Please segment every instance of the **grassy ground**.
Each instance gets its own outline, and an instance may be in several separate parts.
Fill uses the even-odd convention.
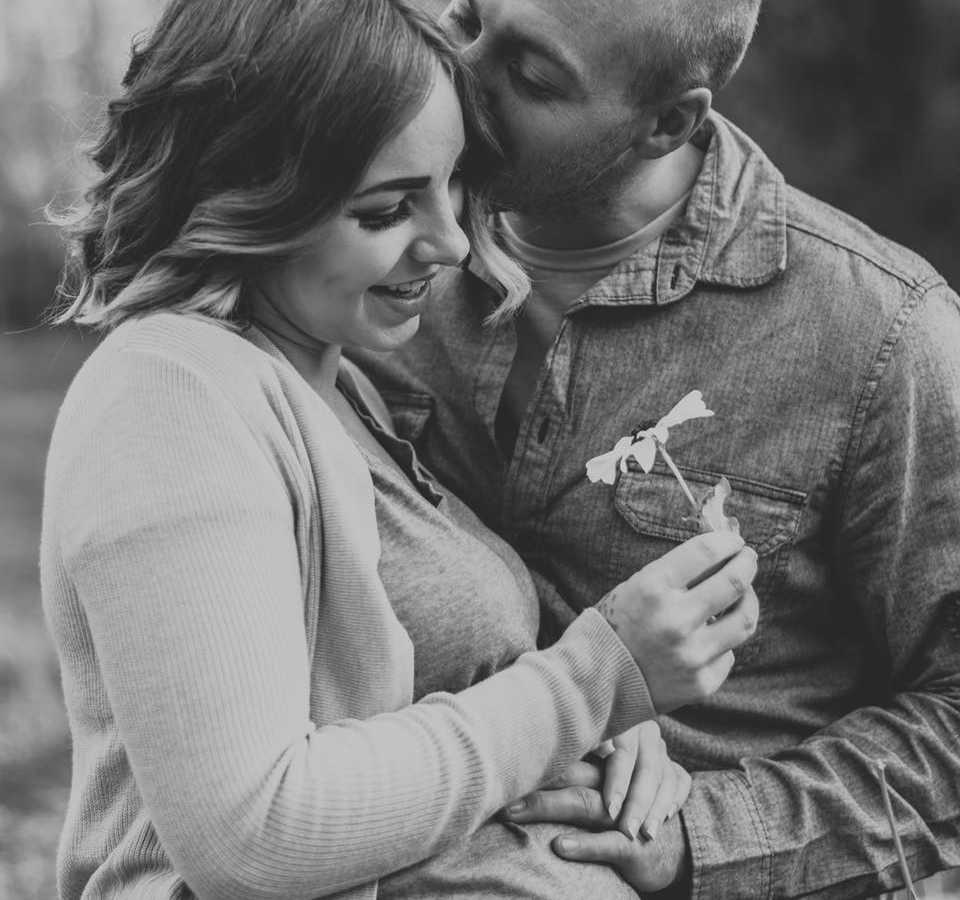
[[[65,386],[93,344],[43,332],[17,336],[0,335],[0,626],[0,870],[0,897],[12,900],[49,900],[55,896],[54,855],[69,784],[69,742],[54,651],[46,635],[40,603],[37,569],[43,467],[47,443]]]

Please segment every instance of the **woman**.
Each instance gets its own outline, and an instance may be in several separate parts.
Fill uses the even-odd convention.
[[[73,786],[58,862],[61,897],[320,897],[344,891],[375,897],[376,881],[455,846],[505,805],[557,775],[604,739],[654,716],[650,693],[628,649],[595,610],[582,614],[553,649],[535,652],[536,597],[521,561],[421,469],[408,446],[392,436],[377,395],[339,357],[342,344],[387,350],[413,334],[433,276],[469,252],[456,216],[463,203],[475,246],[508,286],[504,313],[522,296],[523,279],[489,240],[476,199],[464,198],[458,171],[473,172],[455,87],[464,83],[454,57],[434,28],[400,2],[380,0],[174,0],[133,61],[93,156],[103,174],[70,224],[80,285],[61,318],[111,331],[75,379],[59,415],[48,460],[41,565],[45,609],[58,647],[74,745]],[[662,767],[657,816],[682,799],[687,785],[668,764]],[[615,877],[599,867],[589,875],[605,891]]]

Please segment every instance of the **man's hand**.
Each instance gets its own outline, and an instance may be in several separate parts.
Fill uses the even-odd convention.
[[[666,712],[706,698],[722,686],[734,662],[733,650],[755,632],[759,614],[758,600],[751,586],[757,570],[757,554],[737,534],[713,532],[691,538],[618,585],[596,605],[630,651],[644,675],[657,712]]]
[[[679,815],[668,818],[654,840],[633,840],[614,827],[599,790],[582,786],[538,790],[524,799],[522,808],[515,804],[503,812],[506,819],[518,823],[549,822],[573,825],[586,829],[602,829],[594,833],[560,834],[552,843],[553,851],[566,860],[610,865],[641,896],[668,888],[681,882],[689,876],[689,857]],[[600,776],[597,770],[596,778],[598,785]]]

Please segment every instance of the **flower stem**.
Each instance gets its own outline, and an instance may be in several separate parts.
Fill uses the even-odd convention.
[[[662,442],[657,439],[656,444],[665,462],[678,481],[695,515],[699,515],[701,511],[700,505],[694,497],[687,483]]]
[[[889,790],[885,774],[885,763],[878,759],[875,763],[880,778],[882,799],[886,815],[891,829],[900,868],[909,897],[913,900],[919,900],[913,885],[902,844],[897,828],[890,798]]]

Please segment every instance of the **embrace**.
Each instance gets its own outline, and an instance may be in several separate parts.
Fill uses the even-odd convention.
[[[960,300],[926,261],[786,183],[758,146],[711,106],[747,52],[761,0],[453,0],[438,19],[411,0],[168,0],[156,26],[138,44],[91,153],[99,174],[82,201],[58,218],[70,248],[56,320],[106,332],[68,391],[50,444],[40,565],[45,611],[57,646],[73,742],[72,790],[57,861],[60,900],[310,898],[837,898],[877,896],[960,862]]]

